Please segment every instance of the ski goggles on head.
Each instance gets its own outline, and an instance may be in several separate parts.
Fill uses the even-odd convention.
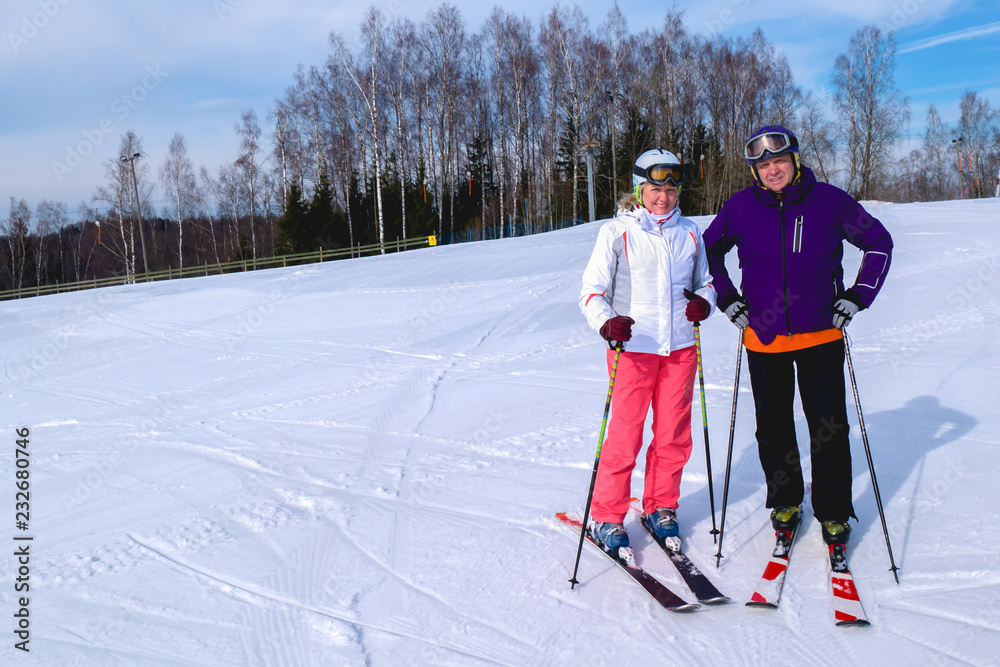
[[[751,161],[758,160],[764,157],[766,152],[776,155],[798,147],[798,142],[796,138],[783,132],[769,132],[752,138],[745,146],[745,158]]]
[[[635,166],[633,174],[654,185],[660,186],[669,183],[676,185],[680,185],[684,180],[685,173],[682,165],[676,164],[657,164],[644,168]]]

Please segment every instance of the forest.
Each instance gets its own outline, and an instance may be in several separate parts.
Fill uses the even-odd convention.
[[[960,98],[960,121],[948,126],[931,104],[920,147],[903,156],[899,149],[911,120],[910,101],[895,85],[895,34],[875,24],[859,28],[832,64],[826,91],[805,93],[795,82],[788,59],[759,29],[745,38],[689,30],[679,10],[666,10],[655,25],[631,25],[616,3],[597,26],[577,6],[559,2],[537,23],[497,7],[478,30],[466,24],[457,6],[444,3],[417,22],[370,7],[360,26],[330,32],[327,62],[298,66],[283,94],[262,114],[247,108],[233,124],[240,146],[233,160],[212,169],[192,164],[183,132],[178,131],[164,150],[145,150],[142,139],[129,129],[104,164],[105,180],[73,216],[64,202],[45,200],[33,208],[14,196],[0,233],[0,291],[156,271],[433,235],[442,243],[534,233],[589,221],[587,155],[592,157],[597,219],[612,215],[620,198],[631,190],[631,167],[637,155],[654,146],[676,152],[689,169],[679,202],[685,215],[711,214],[751,179],[742,154],[745,138],[760,124],[783,124],[798,134],[802,163],[859,199],[904,202],[993,196],[1000,155],[1000,112],[973,89]]]

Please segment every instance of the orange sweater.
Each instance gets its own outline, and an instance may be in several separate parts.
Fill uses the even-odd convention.
[[[749,350],[757,352],[770,352],[775,353],[795,351],[842,339],[842,329],[834,328],[811,332],[795,334],[790,336],[778,335],[772,343],[768,345],[762,344],[751,327],[746,327],[744,335],[744,346]]]

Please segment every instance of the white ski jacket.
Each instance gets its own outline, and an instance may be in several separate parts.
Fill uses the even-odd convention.
[[[677,207],[667,216],[655,216],[643,207],[621,214],[601,227],[595,247],[584,273],[579,305],[588,323],[596,332],[609,319],[617,315],[633,317],[632,338],[623,346],[626,351],[668,355],[673,351],[694,345],[694,326],[687,319],[685,289],[689,289],[709,301],[711,314],[716,308],[716,295],[701,234],[695,223],[681,215]]]

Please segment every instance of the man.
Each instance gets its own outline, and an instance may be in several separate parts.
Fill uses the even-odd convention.
[[[846,543],[850,532],[849,518],[855,517],[852,501],[852,472],[843,369],[845,359],[843,330],[857,312],[870,306],[883,285],[890,265],[893,242],[886,228],[847,193],[831,185],[817,181],[812,171],[799,163],[797,137],[783,126],[765,126],[756,131],[745,144],[745,158],[756,183],[731,197],[703,235],[721,309],[743,332],[756,411],[758,450],[767,485],[767,504],[775,530],[792,530],[798,525],[804,488],[792,412],[796,380],[809,429],[812,470],[812,505],[827,544]],[[853,286],[844,289],[842,261],[844,240],[865,253]],[[736,245],[742,272],[741,294],[734,286],[725,267],[725,255]]]
[[[623,343],[613,390],[612,415],[599,463],[592,501],[595,538],[610,551],[629,548],[628,535],[622,523],[630,504],[632,472],[643,443],[643,429],[651,405],[653,439],[647,449],[642,504],[651,528],[660,539],[679,544],[676,516],[682,471],[692,450],[691,415],[694,376],[697,365],[693,323],[709,317],[716,301],[705,250],[696,224],[682,216],[676,202],[685,171],[675,154],[655,148],[638,156],[633,172],[634,196],[632,205],[602,227],[584,274],[579,305],[590,326],[614,347]],[[615,353],[607,351],[609,373]]]

